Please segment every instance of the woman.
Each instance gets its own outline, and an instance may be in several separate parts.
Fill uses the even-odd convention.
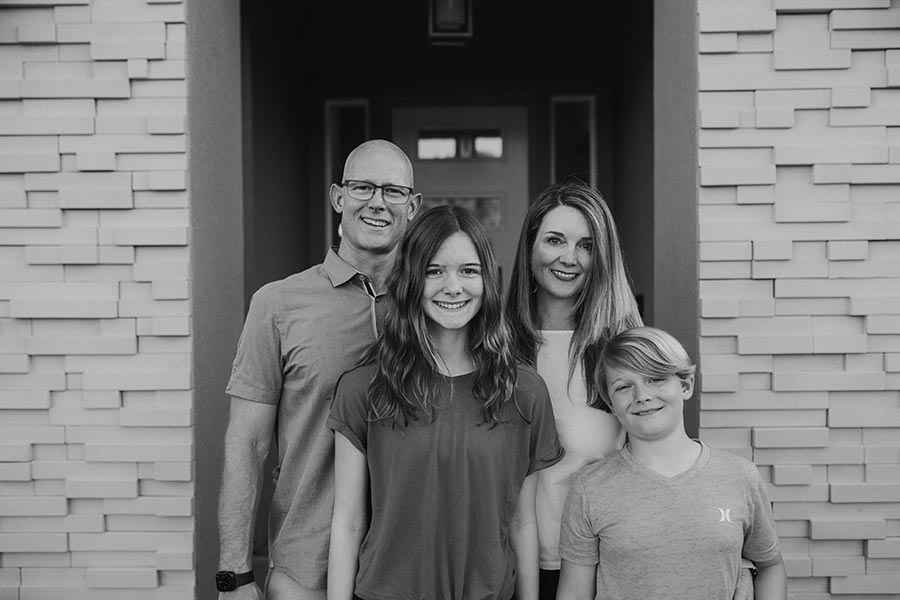
[[[562,508],[574,474],[580,467],[618,449],[624,440],[621,427],[600,399],[593,378],[594,366],[606,340],[619,332],[643,324],[627,277],[615,224],[607,204],[596,190],[579,181],[552,186],[543,191],[529,209],[522,227],[508,295],[507,314],[512,327],[515,351],[523,362],[535,366],[548,385],[560,440],[567,453],[562,461],[538,474],[536,505],[540,552],[540,598],[555,599],[560,567],[558,547]]]
[[[515,365],[502,313],[498,270],[483,226],[467,211],[442,205],[424,214],[411,223],[400,246],[398,262],[387,283],[389,303],[382,335],[370,351],[367,363],[345,374],[339,381],[328,426],[335,431],[335,501],[328,571],[328,600],[349,600],[354,595],[365,600],[480,598],[529,600],[537,597],[537,534],[534,523],[535,472],[557,463],[562,457],[545,385],[533,370]],[[371,504],[371,520],[367,521],[367,503]]]

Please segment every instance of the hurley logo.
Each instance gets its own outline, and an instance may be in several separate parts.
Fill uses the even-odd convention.
[[[725,509],[721,508],[717,508],[719,515],[719,522],[724,522],[733,523],[731,516],[731,509],[729,508]]]

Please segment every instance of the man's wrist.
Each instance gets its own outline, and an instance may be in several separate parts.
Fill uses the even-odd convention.
[[[238,573],[228,570],[221,570],[216,573],[215,577],[216,589],[220,592],[228,592],[233,591],[239,587],[254,582],[254,574],[252,570],[244,572]]]

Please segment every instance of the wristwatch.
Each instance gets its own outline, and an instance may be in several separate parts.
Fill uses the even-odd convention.
[[[216,586],[217,591],[224,592],[234,591],[238,587],[245,585],[254,581],[254,574],[252,570],[247,572],[237,574],[232,571],[218,571],[215,576]]]

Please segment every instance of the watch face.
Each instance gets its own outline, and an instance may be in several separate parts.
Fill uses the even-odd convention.
[[[228,571],[220,571],[215,575],[216,585],[216,589],[223,592],[234,591],[236,588],[235,573]]]

